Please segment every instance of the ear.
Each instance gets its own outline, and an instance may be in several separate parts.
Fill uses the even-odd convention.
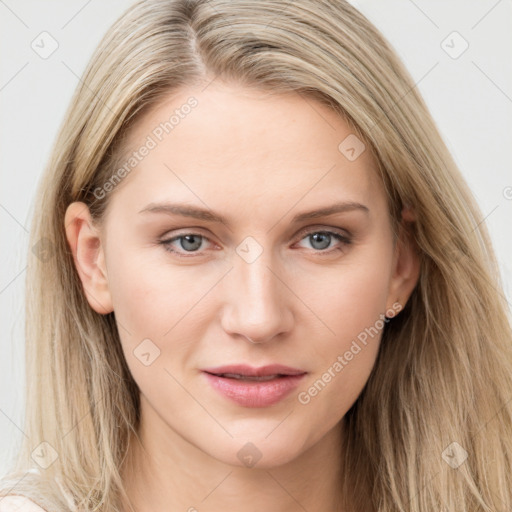
[[[67,208],[64,221],[67,240],[73,256],[74,262],[88,302],[93,310],[101,314],[106,314],[113,311],[112,302],[108,284],[104,253],[98,229],[94,225],[88,206],[82,202],[73,202]]]
[[[416,218],[414,213],[410,207],[404,207],[401,220],[399,234],[395,248],[395,252],[393,260],[393,273],[390,280],[389,290],[386,307],[393,310],[393,304],[400,303],[400,310],[404,308],[418,281],[420,273],[420,259],[417,247],[408,228],[410,224],[414,222]]]

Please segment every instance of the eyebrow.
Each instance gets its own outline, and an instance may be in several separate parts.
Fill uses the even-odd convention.
[[[193,218],[206,221],[222,223],[228,225],[227,219],[223,216],[210,210],[184,204],[172,203],[151,203],[138,212],[141,213],[163,213],[171,215],[176,215]],[[333,214],[357,210],[361,211],[368,214],[370,210],[368,207],[360,203],[352,201],[340,202],[324,207],[308,211],[295,215],[292,220],[294,224],[305,220],[328,216]]]

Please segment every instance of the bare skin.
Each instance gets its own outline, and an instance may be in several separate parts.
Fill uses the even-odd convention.
[[[139,120],[130,135],[130,146],[135,152],[159,124],[194,95],[199,104],[137,164],[112,193],[104,224],[95,226],[84,203],[72,203],[65,214],[66,233],[89,305],[101,315],[114,311],[125,356],[141,392],[140,443],[134,439],[123,472],[131,505],[137,512],[230,510],[282,512],[339,510],[343,419],[367,382],[377,355],[382,332],[359,343],[357,336],[406,304],[419,277],[419,260],[408,237],[394,244],[385,193],[368,149],[351,161],[337,146],[352,132],[344,120],[321,104],[296,94],[273,95],[216,81],[203,90],[192,87],[174,94]],[[201,369],[242,362],[257,367],[277,362],[307,372],[296,389],[272,406],[253,408],[239,405],[212,388]],[[151,203],[184,203],[225,216],[225,223],[160,212],[141,212]],[[365,206],[294,222],[293,216],[343,201]],[[146,366],[137,348],[146,339],[145,352],[157,357]],[[169,241],[166,248],[160,241],[191,234],[196,237]],[[248,453],[258,462],[250,467],[242,455]],[[315,392],[310,390],[319,379],[326,385]],[[325,231],[344,236],[350,243],[339,239]]]

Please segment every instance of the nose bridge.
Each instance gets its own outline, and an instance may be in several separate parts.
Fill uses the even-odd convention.
[[[264,341],[288,329],[291,312],[287,308],[284,290],[286,287],[276,275],[278,273],[275,268],[276,264],[271,250],[263,250],[262,246],[257,246],[254,240],[249,240],[245,246],[243,242],[237,249],[234,261],[234,268],[230,278],[229,309],[231,313],[228,324],[228,330],[232,333],[250,337],[253,341]]]

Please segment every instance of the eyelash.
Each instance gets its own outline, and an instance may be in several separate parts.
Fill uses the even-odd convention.
[[[337,251],[341,251],[345,247],[351,244],[352,242],[351,236],[344,235],[338,232],[320,229],[316,229],[301,233],[301,238],[298,240],[301,241],[311,235],[316,234],[326,234],[332,236],[341,243],[341,246],[335,247],[328,250],[317,250],[313,249],[316,253],[322,256],[325,255],[329,255]],[[200,233],[187,232],[169,239],[161,240],[158,243],[163,246],[163,249],[179,257],[186,258],[196,257],[196,255],[201,253],[197,251],[192,251],[188,253],[190,255],[185,255],[182,253],[171,248],[171,243],[184,237],[190,235],[201,237],[203,239],[208,240],[208,238]]]

